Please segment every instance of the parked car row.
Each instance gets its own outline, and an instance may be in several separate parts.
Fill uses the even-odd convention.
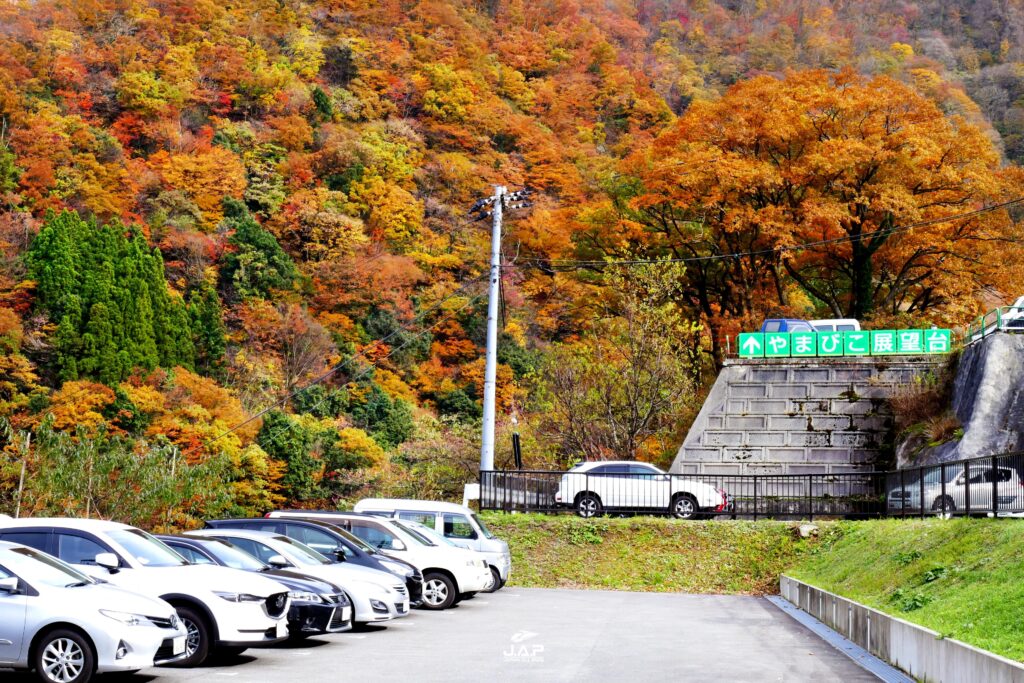
[[[384,622],[408,616],[410,608],[445,609],[481,591],[499,590],[512,570],[507,544],[495,538],[467,507],[406,499],[365,501],[376,512],[278,511],[263,518],[209,520],[205,529],[160,536],[117,522],[63,518],[11,519],[0,515],[0,668],[29,669],[49,683],[83,683],[97,673],[135,671],[155,665],[197,666],[213,654],[235,655],[249,648],[274,646],[286,639],[346,631],[355,625]],[[489,549],[484,553],[464,546],[474,542]]]

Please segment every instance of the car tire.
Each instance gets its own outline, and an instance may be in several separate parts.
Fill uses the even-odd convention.
[[[435,572],[431,572],[424,575],[423,590],[423,608],[430,610],[442,610],[451,607],[459,598],[453,581],[446,575]]]
[[[460,601],[467,600],[471,600],[477,595],[478,591],[470,591],[472,592],[467,592],[460,594],[459,599]]]
[[[697,501],[693,495],[686,493],[681,493],[675,495],[672,499],[669,511],[672,516],[677,519],[691,520],[699,518],[699,507]]]
[[[956,512],[956,507],[952,498],[948,495],[944,497],[945,501],[945,512]],[[943,495],[936,498],[931,509],[934,511],[943,512]]]
[[[37,644],[33,659],[37,676],[47,683],[86,683],[92,679],[96,666],[96,656],[91,643],[78,632],[66,629],[59,629],[46,634]]]
[[[495,568],[491,566],[490,570],[492,577],[492,583],[482,592],[489,593],[493,593],[499,590],[504,586],[499,571]]]
[[[186,657],[166,665],[181,668],[198,666],[206,660],[211,650],[211,628],[205,616],[193,607],[182,605],[175,608],[180,619],[187,632],[186,639]]]
[[[592,518],[601,515],[603,511],[603,506],[599,497],[595,494],[589,492],[585,492],[578,495],[575,501],[575,507],[577,515],[582,518]]]

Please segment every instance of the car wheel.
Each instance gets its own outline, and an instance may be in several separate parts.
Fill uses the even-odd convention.
[[[591,518],[600,515],[603,509],[601,501],[599,497],[592,493],[582,493],[577,497],[575,505],[578,516],[585,518]]]
[[[953,512],[957,509],[954,502],[948,495],[944,498],[940,495],[934,502],[932,507],[933,511],[938,511]],[[943,506],[943,500],[945,500],[945,506]]]
[[[682,494],[677,494],[672,500],[670,508],[670,514],[677,519],[696,519],[699,509],[696,499],[690,494],[684,493]]]
[[[186,656],[182,659],[169,664],[167,666],[182,667],[190,667],[197,666],[206,660],[211,648],[210,637],[211,629],[205,617],[194,608],[187,606],[178,606],[176,611],[186,631],[186,644],[185,648]]]
[[[496,568],[490,567],[491,577],[491,583],[485,588],[483,592],[488,593],[493,593],[501,589],[504,584],[502,583],[499,571]]]
[[[423,605],[426,609],[435,610],[440,610],[449,608],[456,602],[457,594],[454,584],[451,579],[443,574],[431,572],[424,576],[423,595]]]
[[[34,659],[37,674],[40,679],[49,683],[84,683],[92,679],[96,665],[96,657],[91,644],[80,634],[70,630],[60,629],[47,634],[40,641],[37,646]]]

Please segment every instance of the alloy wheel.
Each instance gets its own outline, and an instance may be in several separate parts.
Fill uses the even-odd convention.
[[[438,579],[432,579],[425,582],[423,590],[423,599],[431,605],[439,605],[444,603],[448,597],[448,589],[446,584]]]
[[[58,638],[47,644],[42,655],[42,668],[47,679],[59,683],[70,683],[76,680],[81,676],[85,663],[85,654],[79,644],[69,638]]]
[[[675,501],[673,505],[673,514],[678,518],[688,518],[694,515],[696,509],[693,500],[688,496],[680,496]]]
[[[199,647],[201,639],[201,634],[198,625],[190,619],[182,619],[182,622],[186,629],[186,642],[185,646],[186,658],[194,655]]]

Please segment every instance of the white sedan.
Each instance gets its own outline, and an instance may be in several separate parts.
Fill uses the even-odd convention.
[[[98,582],[51,556],[29,547],[0,541],[0,667],[34,670],[40,679],[48,683],[85,683],[96,673],[134,671],[185,657],[186,631],[172,606],[164,601]]]

